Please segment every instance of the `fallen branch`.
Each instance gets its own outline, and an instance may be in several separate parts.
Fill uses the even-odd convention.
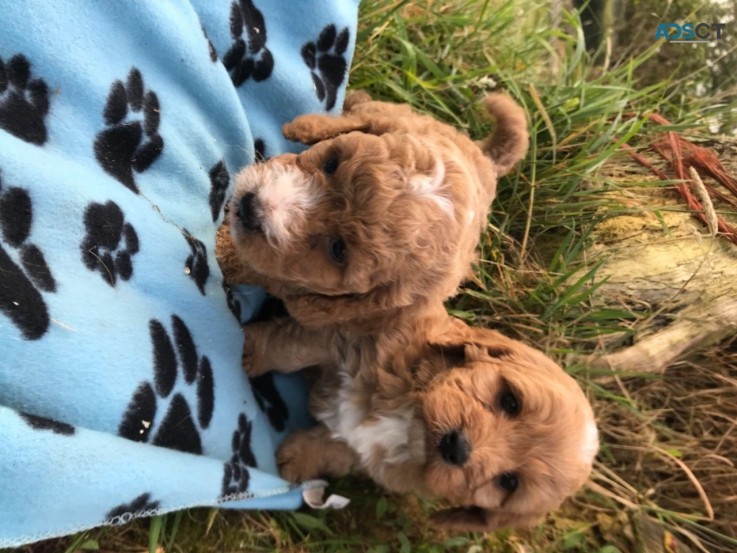
[[[585,362],[593,367],[621,371],[655,373],[663,373],[667,367],[695,350],[718,342],[737,333],[737,298],[714,298],[709,304],[698,305],[679,314],[679,319],[663,330],[645,338],[636,344],[623,350],[609,354],[586,357]]]

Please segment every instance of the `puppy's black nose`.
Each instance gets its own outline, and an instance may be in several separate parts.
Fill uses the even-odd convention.
[[[255,193],[251,192],[247,192],[242,197],[238,205],[238,210],[237,214],[242,226],[247,230],[253,232],[257,232],[261,230],[261,208],[259,200]]]
[[[467,439],[463,433],[458,431],[452,431],[447,433],[442,437],[438,446],[442,459],[450,464],[460,466],[466,463],[470,455],[470,445]]]

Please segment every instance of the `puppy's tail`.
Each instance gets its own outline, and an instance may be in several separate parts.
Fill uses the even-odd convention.
[[[527,120],[525,112],[511,97],[503,93],[493,93],[486,96],[483,101],[485,107],[488,113],[492,115],[495,120],[495,124],[492,134],[484,140],[478,143],[483,152],[493,161],[497,168],[499,177],[509,173],[513,168],[527,153],[529,138]]]

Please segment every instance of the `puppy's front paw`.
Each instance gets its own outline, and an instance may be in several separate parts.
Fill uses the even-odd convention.
[[[285,439],[278,450],[276,458],[280,476],[288,481],[297,483],[316,478],[320,476],[319,468],[314,457],[310,454],[311,442],[310,438],[304,433],[300,432],[296,432]]]
[[[285,138],[291,141],[300,142],[307,144],[311,144],[320,140],[312,137],[314,133],[314,126],[308,118],[298,117],[292,121],[287,123],[282,126],[282,132]]]
[[[317,114],[309,114],[299,116],[282,126],[282,133],[287,139],[308,145],[312,145],[319,142],[356,129],[357,125],[353,120],[346,118],[337,118],[325,115]]]
[[[259,333],[252,331],[251,325],[246,325],[244,329],[244,345],[242,357],[242,366],[250,378],[259,376],[269,371],[270,369],[265,362],[265,356],[264,347],[259,337]]]

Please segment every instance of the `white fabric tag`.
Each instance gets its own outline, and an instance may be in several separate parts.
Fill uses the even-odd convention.
[[[313,487],[302,491],[303,499],[308,506],[314,509],[322,510],[330,508],[335,509],[341,509],[345,507],[350,503],[349,499],[339,495],[333,494],[329,495],[327,499],[323,500],[327,482],[318,482],[323,485],[319,487]]]

